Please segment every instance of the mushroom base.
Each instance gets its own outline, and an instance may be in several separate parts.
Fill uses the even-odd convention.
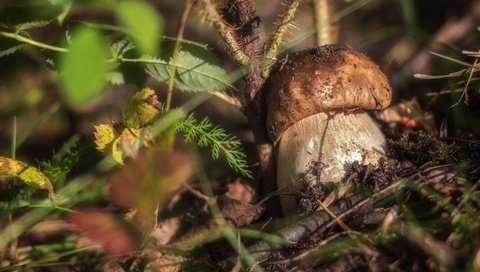
[[[342,182],[351,164],[356,161],[362,164],[378,164],[379,159],[384,156],[385,139],[381,131],[368,114],[364,112],[338,113],[332,114],[320,113],[304,118],[286,130],[279,141],[277,164],[277,188],[283,192],[297,193],[302,190],[304,181],[312,186],[327,182]],[[284,214],[292,214],[298,212],[297,198],[292,195],[282,195],[280,199]],[[311,171],[314,164],[320,167],[320,171]]]

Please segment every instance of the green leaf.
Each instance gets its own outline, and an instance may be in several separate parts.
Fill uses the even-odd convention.
[[[18,1],[10,0],[0,6],[0,24],[10,29],[23,30],[40,27],[45,25],[56,19],[64,13],[65,9],[64,5],[61,0],[56,1],[42,0],[26,0]]]
[[[96,23],[87,21],[83,21],[82,20],[78,21],[76,21],[80,24],[93,28],[104,31],[111,32],[117,32],[127,34],[129,34],[129,30],[127,28],[115,25],[108,24]]]
[[[163,28],[163,22],[153,7],[148,3],[141,1],[123,1],[118,3],[116,9],[117,15],[124,26],[126,27],[141,51],[146,54],[156,55],[160,36]]]
[[[14,53],[18,50],[22,48],[25,45],[15,40],[0,37],[0,58]]]
[[[203,92],[211,90],[221,90],[232,87],[230,80],[225,70],[219,64],[217,57],[205,46],[201,46],[189,43],[187,44],[182,43],[182,45],[175,64],[176,69],[175,78],[175,85],[179,90],[194,92]],[[171,64],[171,58],[173,51],[173,41],[164,41],[162,45],[162,54],[161,58],[145,57],[142,59],[151,63],[146,65],[146,72],[159,81],[163,82],[168,80],[169,76],[169,68]]]
[[[106,74],[106,78],[109,83],[113,85],[121,85],[125,84],[125,80],[124,76],[121,72],[117,71],[112,71]]]
[[[65,54],[60,61],[60,67],[61,79],[63,86],[62,93],[68,102],[76,105],[85,103],[100,95],[106,82],[106,74],[108,67],[106,61],[108,56],[106,47],[100,34],[95,30],[83,27],[74,31],[72,38],[72,44],[70,48],[70,52]]]
[[[40,170],[23,162],[0,156],[0,175],[6,175],[18,178],[19,179],[26,184],[34,188],[47,190],[49,197],[53,199],[55,196],[52,183]]]
[[[120,57],[123,57],[124,54],[135,48],[134,44],[129,40],[127,38],[123,38],[113,43],[110,49],[110,51],[114,59],[115,58],[116,59]]]
[[[62,9],[62,11],[56,18],[57,22],[60,24],[64,23],[63,22],[63,21],[68,14],[72,6],[73,2],[73,0],[49,0],[53,3],[59,5],[61,5]]]

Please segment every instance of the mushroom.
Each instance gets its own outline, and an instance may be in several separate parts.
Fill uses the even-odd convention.
[[[305,176],[314,164],[321,166],[318,172],[312,171],[307,181],[310,187],[329,182],[342,182],[351,164],[356,161],[362,164],[378,164],[381,157],[385,156],[385,139],[379,128],[364,109],[383,109],[391,103],[391,91],[386,78],[377,66],[367,57],[344,45],[327,45],[322,47],[306,50],[287,55],[283,61],[279,60],[266,83],[267,92],[267,130],[271,139],[277,146],[277,188],[292,192],[302,191],[301,178]],[[296,196],[284,195],[280,198],[284,214],[291,214],[298,211]]]

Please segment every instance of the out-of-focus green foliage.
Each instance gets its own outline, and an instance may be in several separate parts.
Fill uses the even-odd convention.
[[[0,58],[14,53],[18,50],[22,48],[25,45],[21,43],[13,40],[12,40],[1,37],[0,38]]]
[[[25,30],[44,26],[55,20],[61,22],[68,12],[72,4],[72,0],[24,0],[20,1],[12,0],[3,1],[0,5],[0,26],[11,29],[20,30]]]
[[[152,55],[156,55],[160,38],[163,28],[163,23],[154,8],[147,3],[142,1],[120,1],[115,9],[121,22],[127,29],[129,33],[134,39],[135,42],[142,53]]]
[[[74,31],[72,38],[72,44],[70,47],[70,51],[63,56],[60,61],[60,67],[61,81],[63,86],[62,93],[66,100],[70,103],[76,105],[85,103],[98,96],[102,93],[106,80],[106,73],[108,68],[106,60],[108,56],[105,44],[100,34],[95,30],[90,28],[82,27]]]

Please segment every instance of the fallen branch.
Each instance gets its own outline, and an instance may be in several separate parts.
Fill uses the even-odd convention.
[[[317,211],[303,218],[297,217],[293,219],[287,219],[294,222],[294,223],[281,228],[274,233],[285,240],[287,243],[274,243],[266,241],[262,241],[250,246],[247,250],[254,259],[258,261],[262,261],[268,258],[274,253],[290,245],[293,245],[320,229],[324,229],[332,226],[337,223],[337,219],[342,219],[356,212],[360,212],[371,209],[373,207],[384,205],[386,199],[393,195],[394,191],[401,188],[405,181],[401,179],[371,196],[366,198],[360,195],[355,195],[338,201],[329,207],[329,211],[333,213],[334,217],[324,210]],[[232,256],[222,262],[225,267],[230,267],[236,263],[237,256]]]

